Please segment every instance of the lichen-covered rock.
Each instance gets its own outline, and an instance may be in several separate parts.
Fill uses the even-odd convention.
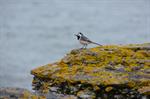
[[[95,93],[93,91],[87,90],[82,90],[78,92],[77,95],[79,98],[84,99],[95,99],[96,97]]]
[[[42,96],[35,95],[35,94],[31,92],[26,89],[20,88],[0,88],[0,99],[46,99],[46,97]]]
[[[62,59],[58,62],[50,64],[45,65],[31,71],[31,72],[34,76],[33,82],[34,90],[38,91],[42,93],[46,93],[50,91],[54,91],[55,93],[73,95],[78,97],[81,98],[85,96],[89,97],[98,98],[106,98],[110,99],[115,98],[115,99],[130,98],[137,98],[146,97],[150,96],[150,89],[149,91],[150,85],[150,43],[145,43],[147,44],[132,44],[123,46],[121,45],[109,45],[103,46],[87,49],[77,49],[73,50]]]

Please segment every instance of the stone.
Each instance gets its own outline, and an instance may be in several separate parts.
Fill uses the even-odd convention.
[[[2,87],[1,89],[0,87],[0,99],[46,99],[46,97],[37,95],[36,94],[31,92],[26,89],[20,88],[12,88],[8,87],[6,88]]]
[[[52,92],[51,88],[56,88],[55,91],[57,94],[72,95],[76,97],[86,97],[103,98],[113,98],[117,97],[117,99],[119,99],[119,97],[126,98],[133,98],[137,99],[143,97],[149,97],[150,95],[150,72],[149,74],[150,66],[150,43],[145,43],[147,44],[140,44],[118,45],[109,45],[101,46],[93,48],[85,49],[74,49],[63,58],[60,61],[42,66],[31,71],[31,74],[34,75],[33,84],[35,91],[46,92]]]
[[[77,96],[82,99],[95,99],[96,97],[95,93],[89,90],[85,90],[87,89],[83,90],[82,90],[77,93]]]

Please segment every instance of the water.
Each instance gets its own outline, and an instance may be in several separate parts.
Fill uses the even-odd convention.
[[[73,33],[82,32],[86,34],[89,38],[99,43],[104,44],[116,44],[139,43],[150,42],[150,4],[150,0],[86,0],[0,0],[0,87],[9,87],[7,86],[16,87],[22,87],[26,88],[31,89],[31,82],[33,76],[30,75],[30,71],[35,68],[42,65],[56,61],[62,58],[66,53],[72,49],[81,47],[76,40]],[[88,47],[93,47],[92,45]]]

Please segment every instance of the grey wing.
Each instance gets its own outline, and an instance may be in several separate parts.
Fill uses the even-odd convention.
[[[81,39],[83,40],[91,43],[92,41],[86,37],[84,36],[82,36]]]

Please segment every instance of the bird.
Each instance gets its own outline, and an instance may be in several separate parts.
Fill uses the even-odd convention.
[[[79,33],[74,35],[77,37],[77,41],[78,39],[81,45],[82,43],[83,47],[81,48],[86,48],[88,44],[95,44],[99,46],[103,46],[102,45],[92,41],[90,39],[83,35],[83,33],[79,32],[77,32]]]

